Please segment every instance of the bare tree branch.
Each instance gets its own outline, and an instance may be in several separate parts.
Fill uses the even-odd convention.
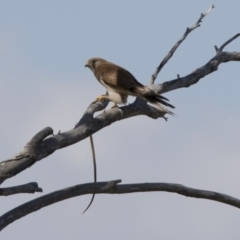
[[[157,109],[147,104],[143,101],[137,100],[135,103],[124,107],[120,110],[116,108],[103,113],[94,118],[93,117],[94,111],[98,111],[103,108],[106,103],[101,103],[91,104],[83,116],[83,117],[75,127],[75,128],[66,132],[60,133],[42,140],[34,141],[35,137],[28,143],[20,153],[13,157],[0,163],[0,183],[4,182],[7,179],[14,176],[27,168],[31,166],[38,161],[48,156],[57,150],[68,146],[76,143],[86,138],[105,127],[119,120],[139,115],[145,115],[150,117],[156,119],[160,117],[164,117],[164,113]],[[39,132],[40,136],[44,131],[45,136],[52,134],[53,130],[49,127],[47,127]]]
[[[240,33],[237,34],[231,38],[227,41],[218,49],[216,45],[215,48],[215,49],[217,53],[221,53],[222,52],[224,47],[226,46],[238,37],[240,36]]]
[[[22,185],[6,188],[0,188],[0,196],[6,196],[21,193],[29,193],[42,192],[42,189],[37,186],[39,185],[35,182],[30,182],[32,183],[29,183]]]
[[[19,173],[32,165],[36,162],[48,156],[57,150],[76,143],[86,138],[105,127],[106,127],[117,121],[140,115],[144,115],[154,119],[162,117],[166,119],[163,112],[149,105],[144,101],[140,99],[136,99],[135,103],[119,108],[111,109],[102,113],[95,117],[93,116],[95,112],[103,110],[107,106],[108,102],[92,103],[87,109],[83,116],[73,129],[47,138],[45,138],[53,133],[53,130],[49,127],[42,130],[32,138],[20,153],[10,159],[0,162],[0,183],[4,182],[7,179]],[[163,93],[180,88],[188,87],[196,83],[201,79],[211,73],[217,70],[219,65],[231,61],[240,61],[240,52],[220,52],[207,63],[203,66],[197,69],[190,74],[184,77],[179,77],[176,79],[157,85],[151,85],[151,88],[158,93]],[[224,46],[240,35],[238,34],[223,44],[221,48],[226,47]]]
[[[86,138],[105,127],[106,127],[117,121],[140,115],[144,115],[154,119],[162,117],[166,120],[165,113],[149,105],[144,101],[137,98],[133,104],[119,108],[111,109],[98,115],[97,117],[93,117],[95,113],[106,108],[108,101],[95,103],[90,104],[83,116],[73,129],[68,131],[51,136],[53,132],[52,128],[47,127],[42,130],[33,137],[20,153],[13,157],[0,163],[0,184],[4,182],[7,179],[14,176],[32,165],[38,161],[48,156],[57,150],[76,143]],[[157,85],[151,84],[150,87],[155,91],[159,93],[163,93],[174,90],[179,88],[188,87],[198,82],[200,79],[217,70],[220,64],[230,61],[240,61],[240,52],[222,52],[224,47],[240,35],[239,33],[222,45],[219,50],[215,45],[217,53],[210,61],[190,74],[181,78],[178,74],[176,79]],[[187,29],[183,36],[170,51],[168,55],[163,60],[152,77],[152,83],[153,83],[161,69],[166,64],[178,47],[184,40],[191,31],[200,26],[200,23],[205,16],[215,7],[212,5],[206,13],[200,15],[199,19],[192,27]]]
[[[44,207],[48,206],[57,202],[65,200],[74,197],[89,194],[122,194],[140,192],[170,192],[179,194],[185,196],[189,197],[207,199],[227,204],[235,207],[240,208],[240,200],[230,196],[223,194],[215,192],[190,188],[179,184],[163,183],[152,183],[130,184],[126,184],[116,185],[122,181],[120,180],[116,180],[114,181],[82,184],[70,187],[57,191],[51,193],[35,199],[19,206],[6,213],[0,217],[0,231],[13,222],[27,215]]]
[[[82,117],[73,129],[66,132],[60,133],[53,135],[53,128],[47,127],[38,132],[25,146],[22,151],[13,157],[0,163],[0,184],[4,182],[8,178],[12,177],[31,166],[38,161],[45,158],[57,150],[74,144],[88,137],[117,121],[140,115],[144,115],[154,119],[157,119],[161,117],[166,119],[165,114],[159,110],[149,105],[144,101],[137,98],[134,103],[124,107],[111,109],[94,117],[95,112],[101,111],[107,107],[108,101],[94,103],[90,104]],[[121,180],[114,181],[82,184],[59,190],[35,199],[19,206],[6,213],[0,217],[0,231],[13,222],[33,212],[50,205],[70,198],[87,194],[93,194],[93,199],[95,194],[122,194],[140,192],[152,192],[154,191],[175,193],[189,197],[207,199],[227,204],[235,207],[240,208],[240,200],[227,195],[215,192],[190,188],[179,184],[163,183],[119,184]],[[180,88],[185,88],[197,83],[201,79],[217,70],[219,65],[231,61],[240,61],[240,52],[222,52],[227,45],[240,36],[240,32],[224,43],[220,48],[215,45],[216,55],[205,64],[183,78],[178,74],[176,79],[171,80],[157,85],[153,85],[160,71],[171,58],[179,46],[186,38],[190,32],[199,27],[202,20],[214,7],[213,4],[197,21],[191,28],[187,28],[184,34],[165,57],[151,77],[150,86],[154,91],[161,94],[167,92]],[[0,196],[6,196],[21,193],[28,193],[43,192],[36,182],[26,184],[7,188],[0,188]]]
[[[200,26],[200,22],[202,22],[202,20],[214,7],[214,5],[213,5],[204,13],[205,14],[201,13],[200,17],[197,21],[191,28],[187,28],[184,34],[180,39],[173,47],[170,51],[165,57],[157,68],[153,75],[152,75],[151,79],[150,84],[154,84],[154,82],[156,79],[159,73],[164,66],[170,59],[173,55],[174,53],[180,45],[186,38],[190,32],[191,32],[195,29]]]
[[[218,70],[218,66],[222,63],[225,63],[231,61],[240,61],[240,52],[223,52],[219,51],[216,55],[216,56],[211,59],[208,63],[192,72],[192,73],[184,77],[177,77],[177,78],[163,83],[158,85],[152,85],[151,88],[152,89],[160,94],[174,90],[180,88],[187,88],[194,84],[196,84],[198,81],[206,76],[211,73]]]

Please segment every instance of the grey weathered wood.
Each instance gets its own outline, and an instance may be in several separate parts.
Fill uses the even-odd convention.
[[[144,115],[154,119],[164,117],[164,113],[157,109],[149,105],[144,100],[137,99],[133,104],[119,108],[111,109],[93,118],[93,114],[106,108],[108,102],[92,103],[87,109],[83,116],[73,129],[56,135],[52,136],[53,130],[49,127],[42,130],[33,137],[20,153],[13,157],[0,163],[0,183],[4,182],[7,179],[14,176],[34,164],[35,162],[45,158],[57,150],[74,144],[86,138],[105,127],[106,127],[117,121],[140,115]],[[182,77],[156,85],[151,85],[152,89],[159,93],[165,93],[180,88],[185,88],[197,83],[200,79],[217,70],[219,65],[231,61],[240,61],[240,52],[224,52],[220,51],[207,63],[203,66],[197,69],[185,77]],[[239,34],[233,37],[240,36]]]
[[[202,20],[214,7],[214,5],[213,5],[204,13],[205,14],[201,13],[200,17],[195,24],[191,27],[186,29],[185,33],[183,35],[179,40],[172,48],[159,65],[156,69],[156,70],[151,77],[150,84],[151,85],[153,84],[156,79],[158,75],[161,70],[170,59],[173,55],[174,53],[183,41],[185,40],[189,33],[190,33],[195,29],[198,27],[200,27],[200,22],[202,22]]]
[[[97,116],[98,117],[93,118],[93,114],[97,111],[104,109],[107,103],[99,103],[91,104],[88,108],[82,119],[79,122],[73,129],[53,136],[49,136],[54,132],[50,127],[48,127],[42,130],[28,142],[24,148],[20,153],[15,156],[0,163],[0,183],[4,182],[7,179],[14,176],[27,168],[31,166],[36,162],[48,156],[57,150],[71,145],[76,143],[86,138],[105,127],[117,121],[134,116],[141,115],[146,115],[153,118],[163,117],[164,113],[148,105],[144,102],[140,101],[135,101],[135,103],[122,108],[121,107],[121,111],[118,109],[112,109]]]
[[[195,84],[201,79],[215,71],[217,71],[219,66],[221,63],[225,63],[231,61],[240,61],[240,52],[218,52],[210,61],[203,66],[197,69],[188,75],[184,77],[177,77],[177,78],[163,83],[158,85],[152,85],[152,89],[161,94],[167,92],[177,89],[182,88],[187,88],[194,84]],[[236,35],[240,37],[240,34]]]
[[[0,188],[0,196],[6,196],[21,193],[29,193],[42,192],[42,189],[37,186],[39,185],[35,182],[31,182],[26,184],[17,186],[5,188]]]
[[[74,128],[66,132],[60,133],[53,135],[53,129],[49,127],[44,128],[29,141],[20,153],[15,156],[0,163],[0,184],[9,178],[32,166],[36,162],[45,158],[57,150],[74,144],[86,138],[105,127],[106,127],[117,121],[140,115],[144,115],[154,119],[161,118],[165,118],[165,113],[149,105],[144,101],[140,99],[136,99],[134,103],[120,108],[111,109],[94,117],[95,113],[106,108],[109,102],[92,103]],[[161,191],[174,192],[183,195],[191,197],[208,199],[224,203],[240,208],[240,200],[223,194],[208,191],[189,188],[178,184],[160,183],[138,184],[116,185],[120,180],[108,182],[85,184],[79,185],[51,193],[24,204],[8,212],[0,217],[0,230],[16,220],[32,212],[54,203],[68,198],[85,194],[93,194],[108,193],[117,194],[138,192]],[[152,76],[152,80],[149,87],[160,94],[181,88],[185,88],[197,83],[201,79],[215,71],[217,71],[220,64],[232,61],[240,61],[240,52],[223,52],[224,48],[235,39],[240,36],[240,32],[224,43],[219,49],[215,45],[216,55],[212,58],[203,66],[198,68],[194,71],[186,76],[181,77],[177,74],[177,79],[166,81],[161,84],[153,84],[159,72],[172,56],[178,47],[184,40],[190,32],[199,26],[201,21],[209,12],[214,7],[212,6],[206,13],[201,15],[196,24],[186,30],[183,36],[174,46],[160,64],[155,72]],[[5,195],[14,194],[22,192],[29,192],[42,191],[36,184],[31,185],[26,184],[25,187],[21,186],[5,189],[0,189],[0,195]]]
[[[0,217],[0,231],[13,222],[35,211],[39,210],[44,207],[48,206],[57,202],[65,200],[74,197],[89,194],[123,194],[139,192],[170,192],[179,194],[188,197],[198,198],[211,200],[227,204],[235,207],[240,208],[240,200],[230,196],[223,194],[215,192],[190,188],[179,184],[163,183],[148,183],[130,184],[126,184],[116,185],[122,180],[116,180],[114,181],[82,184],[70,187],[45,195],[23,204],[17,207],[6,213]]]

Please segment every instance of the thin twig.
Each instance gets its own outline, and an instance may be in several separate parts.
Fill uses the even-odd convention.
[[[217,48],[217,46],[215,46],[215,49],[217,53],[221,53],[223,51],[224,47],[225,47],[235,39],[240,36],[240,33],[237,34],[224,43],[220,48]]]
[[[0,196],[6,196],[15,194],[24,193],[29,193],[42,192],[42,189],[37,186],[39,185],[35,182],[30,182],[32,183],[29,183],[17,186],[5,188],[0,188]]]
[[[150,84],[154,84],[155,81],[159,73],[164,66],[170,59],[173,55],[176,50],[185,39],[188,35],[191,32],[195,29],[200,26],[200,23],[205,16],[214,8],[214,5],[212,5],[204,14],[202,13],[197,21],[191,28],[187,28],[184,34],[180,39],[173,47],[170,51],[165,57],[157,68],[155,72],[153,74],[150,81]]]
[[[90,140],[91,147],[92,153],[93,162],[94,170],[94,181],[96,184],[97,180],[97,169],[96,160],[95,151],[93,139],[92,135],[89,136]],[[95,195],[95,193],[93,193],[91,200],[89,204],[85,210],[84,210],[82,214],[83,214],[88,210],[92,203],[94,199]]]

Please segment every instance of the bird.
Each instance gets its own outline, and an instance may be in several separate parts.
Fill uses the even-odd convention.
[[[166,101],[170,101],[161,95],[153,91],[153,90],[137,81],[135,77],[127,70],[113,63],[108,61],[101,58],[91,58],[86,62],[85,67],[88,67],[93,73],[98,81],[107,89],[108,95],[101,95],[96,98],[95,102],[106,100],[112,101],[114,104],[112,108],[119,106],[116,104],[126,104],[128,96],[134,96],[144,100],[148,102],[161,111],[168,114],[173,115],[173,113],[161,105],[164,105],[171,108],[176,108]]]

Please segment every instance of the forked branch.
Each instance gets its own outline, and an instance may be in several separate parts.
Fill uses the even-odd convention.
[[[215,45],[215,49],[217,54],[222,52],[224,48],[225,47],[234,40],[238,37],[240,36],[240,33],[237,34],[224,43],[220,48],[216,48],[218,47]]]
[[[154,84],[155,81],[159,73],[164,66],[170,59],[173,55],[174,53],[180,45],[186,38],[190,32],[191,32],[195,29],[200,26],[200,22],[201,23],[203,18],[214,8],[214,5],[213,5],[204,13],[205,14],[201,13],[200,17],[197,21],[191,28],[187,28],[184,34],[180,39],[173,47],[170,51],[165,57],[157,68],[153,75],[152,75],[151,79],[150,84]]]
[[[203,66],[198,68],[191,73],[186,76],[183,77],[177,76],[177,78],[169,81],[167,81],[161,84],[151,86],[152,89],[160,94],[174,90],[181,88],[187,88],[194,84],[195,84],[201,79],[215,71],[217,71],[220,64],[225,63],[231,61],[240,61],[240,52],[222,52],[223,48],[228,44],[238,37],[240,36],[240,34],[237,34],[224,43],[219,49],[215,48],[217,52],[215,56],[211,59]]]
[[[48,156],[57,150],[74,144],[88,137],[98,131],[108,126],[117,121],[129,118],[135,116],[144,115],[154,119],[164,117],[164,113],[157,109],[149,105],[144,101],[140,99],[136,99],[135,103],[119,108],[121,109],[111,109],[102,113],[95,117],[94,118],[94,113],[102,110],[106,108],[108,102],[91,103],[83,116],[73,129],[66,132],[55,134],[57,135],[50,136],[54,131],[49,127],[42,130],[35,136],[29,142],[20,153],[10,159],[0,162],[0,184],[10,177],[14,176],[32,165],[36,162]],[[179,77],[176,79],[157,85],[152,85],[151,88],[158,93],[165,93],[180,88],[186,88],[196,83],[209,74],[217,70],[219,65],[231,61],[240,61],[240,52],[224,52],[218,51],[218,53],[207,63],[203,66],[197,69],[185,77]],[[228,44],[239,36],[240,34],[237,34],[222,45],[220,49],[223,49]]]
[[[13,157],[0,163],[0,184],[9,178],[17,174],[31,166],[40,160],[45,158],[57,150],[74,144],[84,139],[117,121],[140,115],[144,115],[154,119],[165,117],[163,112],[149,105],[144,101],[140,99],[136,99],[134,103],[119,109],[111,109],[94,117],[95,113],[104,109],[107,107],[108,102],[100,102],[90,104],[83,116],[72,130],[54,135],[52,128],[48,127],[42,130],[33,137],[20,153]],[[116,185],[119,181],[103,183],[85,184],[58,191],[44,196],[22,205],[14,209],[0,217],[0,229],[2,229],[12,222],[32,212],[54,203],[68,198],[85,194],[91,194],[110,193],[115,194],[139,192],[152,191],[161,191],[174,192],[183,195],[192,197],[210,199],[231,205],[240,208],[240,200],[234,198],[223,194],[212,192],[188,188],[177,184],[157,183],[151,184],[140,184]],[[183,36],[174,46],[163,60],[152,77],[151,83],[151,88],[159,93],[163,93],[177,89],[191,86],[209,74],[217,70],[220,64],[232,61],[240,61],[240,52],[222,52],[226,46],[240,35],[239,33],[227,41],[218,49],[215,45],[216,55],[205,64],[186,76],[171,80],[158,85],[153,84],[158,74],[190,32],[199,27],[202,20],[211,10],[213,5],[207,12],[201,15],[196,24],[186,30]],[[0,189],[0,195],[5,195],[14,194],[22,192],[31,192],[42,191],[36,184],[31,186],[24,185],[25,189],[19,187],[4,189]]]

